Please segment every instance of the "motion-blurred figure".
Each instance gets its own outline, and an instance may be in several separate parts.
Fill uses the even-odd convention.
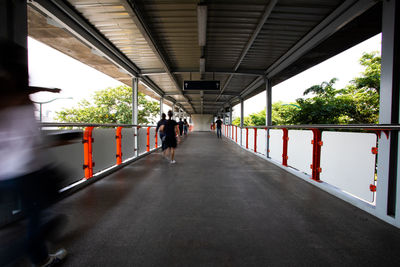
[[[4,40],[0,40],[0,90],[1,94],[0,105],[0,197],[2,192],[15,193],[20,200],[22,213],[28,218],[26,250],[34,266],[53,266],[67,255],[66,249],[61,249],[53,254],[49,254],[45,242],[49,229],[42,224],[41,217],[41,212],[57,197],[58,191],[52,183],[51,170],[46,167],[47,163],[44,159],[41,144],[40,132],[34,116],[34,107],[28,95],[42,89],[28,86],[28,71],[26,63],[27,51],[22,47]],[[49,222],[45,226],[53,225],[59,218]]]

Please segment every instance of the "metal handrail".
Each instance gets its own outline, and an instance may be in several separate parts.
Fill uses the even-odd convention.
[[[108,124],[89,123],[59,123],[47,122],[45,123],[40,123],[40,126],[43,127],[156,127],[156,125],[144,125],[126,124],[112,124],[106,123]]]
[[[308,125],[283,125],[261,126],[245,126],[241,128],[240,126],[237,126],[238,127],[242,129],[248,128],[267,129],[284,129],[282,128],[291,129],[312,129],[310,128],[317,129],[348,129],[371,130],[400,130],[400,124],[355,124],[343,125],[323,124],[312,124]],[[226,126],[236,126],[231,124],[226,124]]]

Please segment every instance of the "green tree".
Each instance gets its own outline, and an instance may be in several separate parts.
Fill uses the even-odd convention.
[[[77,107],[68,108],[56,113],[56,120],[62,122],[102,123],[107,123],[132,124],[132,88],[127,86],[119,86],[112,88],[107,88],[103,90],[95,92],[91,101],[86,100],[86,99],[79,102]],[[139,108],[138,117],[138,124],[146,124],[153,123],[155,118],[157,118],[160,111],[158,102],[154,101],[148,101],[143,93],[138,93],[138,100]]]
[[[294,117],[301,107],[294,103],[286,104],[285,104],[281,101],[279,101],[272,104],[272,124],[275,125],[284,125],[293,124],[294,122]]]

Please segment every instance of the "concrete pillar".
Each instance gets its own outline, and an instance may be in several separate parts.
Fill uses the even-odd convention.
[[[389,0],[387,1],[382,1],[383,6],[382,23],[382,50],[381,73],[380,96],[380,106],[379,123],[384,124],[398,124],[399,120],[400,60],[400,1]],[[399,176],[398,160],[399,148],[398,132],[393,131],[388,139],[383,134],[379,141],[378,170],[377,168],[378,181],[376,197],[376,212],[378,217],[384,217],[388,216],[395,217],[395,224],[400,227],[400,207],[396,204],[398,199],[400,199],[397,179]]]
[[[138,125],[138,85],[139,79],[135,77],[132,80],[132,124],[134,125]],[[134,127],[134,135],[135,133],[134,140],[134,144],[135,156],[138,156],[138,131],[137,127]]]
[[[0,37],[14,42],[26,48],[27,48],[27,0],[2,0],[0,3]]]
[[[232,112],[233,114],[232,110],[232,106],[230,104],[229,109],[229,123],[231,126],[232,122],[232,114],[233,116]]]
[[[175,102],[172,106],[173,117],[171,118],[174,119],[175,117]]]
[[[240,118],[240,126],[241,130],[243,127],[244,115],[244,103],[243,99],[240,99],[240,105],[241,109]],[[243,139],[242,130],[240,132],[240,144],[242,147],[243,141]]]
[[[272,88],[270,80],[266,79],[266,126],[271,126],[272,124]],[[265,154],[268,158],[269,157],[270,143],[268,136],[269,136],[269,128],[267,131],[266,146],[266,150]]]
[[[162,96],[160,99],[160,119],[161,117],[164,112],[163,108],[164,104],[164,99]]]

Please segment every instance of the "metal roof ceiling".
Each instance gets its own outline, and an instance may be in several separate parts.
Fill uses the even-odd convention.
[[[381,3],[371,0],[228,0],[212,0],[206,1],[180,0],[71,0],[67,1],[47,0],[31,1],[29,13],[29,35],[100,70],[128,84],[131,76],[140,77],[142,82],[159,94],[176,103],[190,113],[205,113],[216,114],[226,105],[238,103],[240,98],[246,98],[265,89],[265,78],[269,79],[276,84],[380,32],[381,14],[380,9]],[[221,92],[186,92],[182,90],[184,80],[221,80]],[[200,48],[198,38],[198,4],[207,6],[206,46]],[[205,72],[200,72],[200,57],[205,58]],[[150,93],[143,85],[140,90]],[[123,68],[127,73],[120,72]],[[39,16],[38,11],[45,16]]]

